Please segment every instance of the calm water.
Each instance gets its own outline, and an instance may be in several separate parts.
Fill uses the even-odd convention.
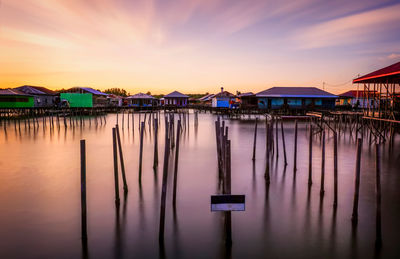
[[[126,198],[122,197],[120,211],[115,210],[112,144],[112,128],[116,121],[116,115],[107,115],[107,125],[89,126],[88,120],[84,127],[43,129],[41,122],[38,130],[25,130],[21,123],[21,131],[15,129],[13,123],[0,130],[0,258],[79,258],[83,254],[80,235],[80,166],[79,139],[86,139],[87,151],[88,255],[92,258],[229,258],[373,258],[375,235],[375,174],[374,149],[364,143],[362,156],[361,179],[358,228],[352,230],[351,217],[354,187],[355,149],[355,140],[348,135],[341,135],[338,148],[339,162],[339,203],[336,212],[333,208],[333,134],[327,135],[325,195],[321,201],[319,193],[320,181],[321,146],[318,137],[314,137],[314,183],[309,192],[307,187],[308,167],[308,135],[305,124],[299,124],[297,177],[293,173],[293,154],[294,122],[285,122],[285,133],[289,166],[284,169],[281,139],[279,134],[279,160],[274,159],[270,187],[266,188],[264,177],[265,161],[265,131],[263,122],[259,126],[256,161],[254,167],[251,159],[254,128],[254,120],[228,120],[232,151],[232,194],[246,194],[246,212],[232,212],[233,245],[231,250],[225,249],[222,213],[210,212],[210,195],[218,193],[217,162],[214,126],[215,116],[208,114],[200,114],[198,127],[194,126],[193,114],[190,115],[190,127],[183,132],[181,143],[178,182],[177,208],[175,214],[172,208],[172,190],[173,154],[170,164],[166,217],[165,248],[160,250],[158,243],[159,214],[161,190],[164,130],[162,121],[159,132],[159,151],[160,165],[157,171],[153,171],[153,152],[154,134],[147,125],[144,140],[144,151],[142,189],[138,185],[139,133],[137,126],[139,117],[135,114],[135,130],[125,124],[121,134],[129,192]],[[395,142],[395,150],[390,154],[386,145],[382,151],[382,222],[383,246],[380,258],[400,258],[399,236],[400,230],[400,187],[399,142]]]

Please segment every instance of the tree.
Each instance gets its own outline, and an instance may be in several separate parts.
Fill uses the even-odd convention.
[[[128,94],[125,89],[117,88],[109,88],[111,89],[106,89],[104,92],[108,94],[112,94],[120,96],[127,97],[128,95]]]

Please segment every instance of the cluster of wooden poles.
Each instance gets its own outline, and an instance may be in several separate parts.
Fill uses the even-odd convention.
[[[320,197],[323,198],[325,191],[325,128],[322,123],[325,123],[328,129],[333,132],[333,176],[334,180],[333,185],[333,206],[336,210],[338,203],[338,151],[337,147],[338,139],[338,135],[335,128],[321,119],[321,123],[315,123],[317,127],[313,126],[313,120],[309,121],[309,144],[308,175],[308,187],[310,188],[313,182],[313,136],[320,133],[321,147],[321,170]],[[284,163],[285,169],[288,164],[286,153],[285,138],[283,123],[281,118],[267,115],[265,124],[266,130],[266,155],[265,178],[267,184],[270,184],[270,164],[275,152],[277,160],[279,156],[278,133],[278,121],[280,120],[282,143],[284,158]],[[381,198],[380,175],[381,166],[380,143],[375,143],[376,155],[376,183],[375,187],[376,191],[376,244],[379,248],[382,242],[381,227]],[[357,145],[355,171],[355,185],[353,203],[352,222],[355,227],[358,221],[358,208],[361,168],[361,150],[363,139],[357,135]],[[297,167],[297,152],[298,124],[296,120],[294,123],[294,144],[293,171],[294,177],[296,177]],[[255,162],[256,154],[258,118],[255,122],[253,152],[252,160]],[[274,137],[274,125],[275,127],[275,140]]]
[[[165,213],[166,207],[167,188],[169,159],[171,155],[171,151],[175,150],[173,180],[173,194],[172,205],[175,212],[176,207],[177,185],[178,174],[179,152],[180,138],[182,133],[189,125],[189,113],[186,112],[182,113],[178,113],[178,118],[175,131],[175,113],[164,113],[165,129],[165,137],[163,169],[160,214],[159,237],[160,246],[164,244]],[[122,147],[119,130],[118,117],[117,113],[117,125],[112,129],[113,149],[115,200],[115,204],[118,210],[120,203],[118,156],[120,164],[121,170],[121,175],[123,182],[124,195],[125,199],[128,192],[128,188]],[[87,219],[86,196],[86,155],[85,140],[81,140],[80,144],[81,156],[81,212],[82,242],[87,247]],[[151,112],[148,117],[149,127],[153,126],[154,136],[154,152],[153,167],[155,173],[158,166],[158,132],[160,121],[160,113],[155,113]],[[140,132],[139,159],[139,168],[138,176],[139,188],[141,188],[142,179],[143,139],[146,124],[147,112],[142,122],[140,113],[139,112],[139,119],[138,128]],[[198,125],[198,116],[195,112],[195,125]],[[124,113],[122,113],[122,125],[124,125]],[[132,127],[134,127],[134,118],[132,112]],[[128,115],[128,126],[129,124],[129,113]]]
[[[364,117],[361,113],[353,112],[332,112],[327,114],[317,113],[308,113],[312,117],[310,118],[322,125],[322,120],[329,125],[332,123],[335,130],[338,133],[339,139],[342,133],[344,134],[348,131],[350,137],[355,136],[361,136],[364,140],[365,136],[368,140],[369,145],[372,145],[372,143],[384,143],[388,141],[389,145],[389,151],[393,150],[395,136],[396,132],[396,125],[398,125],[398,121],[392,120],[378,119],[380,118]]]
[[[175,131],[175,113],[164,113],[165,137],[162,186],[160,210],[159,239],[160,244],[164,245],[165,214],[166,206],[168,171],[169,159],[171,155],[171,151],[175,150],[173,178],[173,191],[172,208],[176,210],[176,202],[180,136],[189,123],[189,113],[179,113]],[[334,127],[325,122],[317,123],[310,120],[309,128],[308,188],[313,184],[313,172],[312,168],[313,158],[313,140],[315,135],[320,134],[322,156],[321,163],[321,175],[320,194],[321,200],[324,196],[325,174],[325,130],[324,123],[333,133],[334,144],[333,148],[334,182],[333,195],[334,199],[333,206],[336,210],[338,203],[338,161],[337,148],[338,134]],[[231,142],[228,138],[228,128],[219,116],[215,124],[219,182],[219,186],[222,194],[231,194]],[[265,123],[266,131],[266,156],[265,177],[266,183],[270,185],[270,164],[273,158],[279,159],[279,121],[281,130],[282,146],[285,168],[288,164],[286,149],[284,128],[282,119],[276,116],[267,115]],[[120,164],[123,183],[124,195],[128,194],[128,189],[122,148],[117,118],[117,125],[112,129],[115,193],[115,203],[118,208],[120,202],[119,189],[118,155]],[[86,165],[85,140],[81,140],[80,146],[81,150],[81,203],[82,241],[87,242],[86,179]],[[380,175],[380,144],[376,143],[376,244],[379,248],[382,242],[381,225],[381,198]],[[355,186],[353,203],[352,222],[355,227],[358,221],[358,208],[361,168],[361,155],[362,139],[357,135],[357,150],[355,170]],[[153,167],[155,170],[158,166],[158,130],[160,122],[160,112],[149,114],[148,124],[153,126],[154,136],[154,152]],[[147,113],[144,114],[144,121],[141,121],[139,112],[139,122],[138,128],[140,132],[139,161],[139,172],[138,176],[139,188],[141,188],[142,174],[143,144],[143,137],[146,124]],[[231,212],[227,210],[224,215],[225,240],[227,245],[232,245]],[[297,152],[298,124],[295,120],[294,127],[293,173],[295,178],[297,171]],[[252,160],[256,160],[256,153],[258,118],[255,122],[253,151]],[[198,125],[198,114],[194,112],[194,124]],[[124,112],[122,112],[122,126],[125,122]],[[132,127],[134,127],[134,118],[132,112]],[[127,119],[129,128],[129,113]]]
[[[217,149],[217,153],[219,181],[219,186],[222,190],[222,194],[229,195],[231,194],[231,142],[228,138],[229,127],[225,126],[225,121],[222,121],[222,124],[219,116],[215,122],[216,142]],[[224,214],[225,243],[229,246],[232,244],[231,215],[231,211],[225,211]]]
[[[25,131],[33,129],[34,131],[39,129],[41,124],[44,131],[48,124],[50,127],[50,129],[59,128],[63,125],[65,128],[70,127],[85,126],[88,120],[84,118],[85,115],[82,110],[76,110],[72,109],[70,110],[63,110],[60,112],[54,112],[51,110],[46,111],[42,110],[28,110],[30,111],[27,116],[15,116],[3,121],[2,123],[5,131],[7,131],[7,125],[14,124],[14,129],[21,131],[21,120]],[[97,126],[97,125],[101,125],[106,124],[106,117],[104,113],[98,113],[94,110],[89,114],[88,121],[89,125],[92,126],[92,120],[94,120],[93,124]],[[15,111],[18,112],[19,110]]]

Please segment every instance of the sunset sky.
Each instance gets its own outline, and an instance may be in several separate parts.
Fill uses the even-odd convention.
[[[121,0],[0,0],[0,88],[14,87],[26,84],[44,86],[53,89],[67,88],[75,86],[85,86],[103,90],[112,87],[124,88],[132,94],[138,92],[167,93],[174,90],[190,93],[217,92],[222,85],[228,91],[257,92],[273,86],[314,86],[322,88],[322,82],[326,82],[326,90],[335,93],[354,88],[349,81],[359,74],[363,75],[384,66],[400,61],[400,1],[370,0],[323,0],[269,1],[253,0],[249,1],[237,0],[155,0],[143,1]]]

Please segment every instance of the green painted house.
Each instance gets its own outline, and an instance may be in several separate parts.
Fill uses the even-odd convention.
[[[93,103],[92,94],[90,93],[60,93],[60,98],[61,102],[66,102],[69,104],[66,106],[73,108],[88,108],[93,107]]]
[[[0,108],[33,108],[34,106],[34,97],[30,95],[24,94],[23,92],[13,89],[0,89]]]

